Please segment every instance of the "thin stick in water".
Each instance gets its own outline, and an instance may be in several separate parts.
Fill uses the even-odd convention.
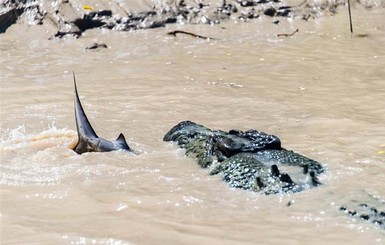
[[[277,34],[276,37],[290,37],[294,35],[295,33],[299,32],[299,29],[296,29],[295,31],[289,34]]]
[[[166,34],[176,36],[176,34],[184,34],[192,36],[197,38],[210,40],[211,39],[217,39],[215,38],[203,36],[189,32],[178,30],[176,30],[174,31],[169,32]]]
[[[350,29],[351,33],[353,33],[353,29],[352,20],[351,13],[350,0],[348,0],[348,9],[349,15],[350,25]]]

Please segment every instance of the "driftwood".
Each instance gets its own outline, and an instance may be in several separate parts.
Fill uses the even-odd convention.
[[[169,32],[166,34],[176,36],[176,34],[183,34],[192,36],[196,38],[204,39],[208,40],[213,39],[218,39],[216,38],[215,38],[203,36],[189,32],[178,30],[173,31]]]
[[[296,29],[293,33],[287,34],[278,34],[275,36],[280,37],[290,37],[294,35],[295,33],[299,32],[299,29]]]

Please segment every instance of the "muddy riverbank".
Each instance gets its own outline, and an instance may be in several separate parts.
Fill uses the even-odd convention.
[[[0,13],[0,33],[5,31],[15,23],[27,25],[42,25],[51,36],[49,38],[61,38],[67,35],[79,37],[87,30],[95,28],[125,31],[163,27],[168,24],[207,24],[211,25],[218,24],[224,21],[243,22],[268,17],[266,21],[278,25],[281,18],[287,18],[298,21],[306,21],[324,16],[331,16],[337,14],[340,8],[347,8],[347,1],[291,1],[271,0],[199,1],[145,1],[140,4],[130,1],[52,1],[24,1],[20,0],[14,1],[3,1]],[[384,1],[372,1],[354,2],[355,5],[360,5],[366,8],[384,7]]]

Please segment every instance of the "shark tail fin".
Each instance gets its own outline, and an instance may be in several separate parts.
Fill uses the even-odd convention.
[[[76,121],[79,137],[84,136],[82,137],[89,138],[96,138],[98,137],[96,133],[92,127],[85,113],[81,103],[80,100],[77,89],[75,75],[73,72],[74,83],[75,93],[75,113]]]
[[[115,141],[117,143],[124,147],[126,150],[130,150],[130,148],[127,143],[125,137],[121,132],[118,137]]]
[[[75,116],[78,135],[78,142],[74,149],[78,154],[79,154],[83,153],[87,151],[87,144],[88,146],[87,140],[98,138],[97,134],[96,133],[92,127],[85,113],[81,103],[80,100],[77,89],[75,75],[73,71],[74,86],[75,90]]]

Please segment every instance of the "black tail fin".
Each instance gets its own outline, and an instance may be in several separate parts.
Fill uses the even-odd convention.
[[[114,141],[118,144],[123,148],[126,150],[130,150],[130,147],[129,147],[123,134],[121,132],[120,135],[119,134],[118,138]]]
[[[91,139],[98,138],[97,134],[96,133],[92,127],[84,111],[80,101],[77,89],[75,75],[73,71],[74,84],[75,92],[75,115],[77,128],[78,136],[78,142],[74,150],[79,153],[80,151],[85,152],[81,150],[88,146],[87,145],[87,139]]]

